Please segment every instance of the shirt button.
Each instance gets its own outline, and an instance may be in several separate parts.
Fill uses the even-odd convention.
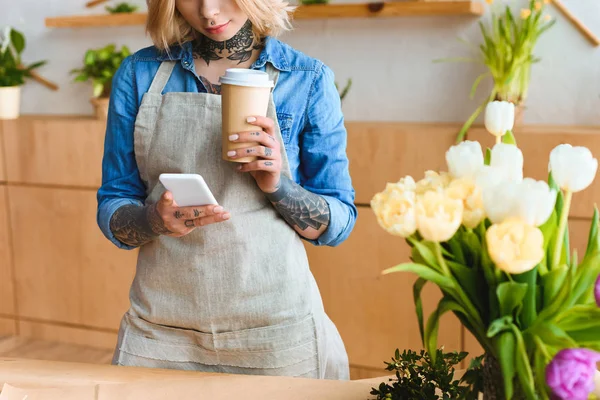
[[[183,65],[184,63],[184,66],[188,66],[191,64],[187,61],[184,61]]]

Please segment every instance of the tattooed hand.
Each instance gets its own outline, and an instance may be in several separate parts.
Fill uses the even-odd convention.
[[[238,170],[242,172],[248,172],[253,176],[261,190],[265,193],[272,193],[277,189],[281,176],[282,161],[280,143],[275,137],[275,124],[272,119],[264,117],[250,117],[247,122],[262,129],[255,132],[249,132],[231,135],[230,140],[236,143],[258,143],[258,146],[251,147],[230,151],[227,155],[232,159],[250,156],[257,156],[259,160],[238,166]]]

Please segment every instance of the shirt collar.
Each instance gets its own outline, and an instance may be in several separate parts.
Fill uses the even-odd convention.
[[[261,52],[258,59],[254,63],[251,68],[258,69],[264,67],[267,62],[271,63],[275,68],[281,71],[290,71],[291,69],[288,61],[283,51],[281,43],[275,39],[267,37],[265,46]],[[160,61],[186,61],[191,62],[193,59],[191,42],[187,42],[180,46],[175,46],[170,49],[169,53],[165,52],[162,53],[156,58]]]

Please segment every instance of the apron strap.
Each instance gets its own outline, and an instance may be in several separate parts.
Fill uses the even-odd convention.
[[[166,86],[175,67],[176,61],[165,61],[161,63],[161,64],[153,80],[148,93],[161,94]]]

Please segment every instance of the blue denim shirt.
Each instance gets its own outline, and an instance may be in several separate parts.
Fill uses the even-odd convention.
[[[299,184],[309,191],[321,195],[328,203],[330,210],[330,223],[327,229],[313,244],[335,246],[344,241],[349,235],[356,221],[357,211],[354,202],[354,191],[349,173],[346,151],[347,138],[339,95],[335,86],[333,72],[321,62],[306,55],[273,38],[267,38],[266,45],[252,68],[264,71],[267,61],[281,72],[273,95],[279,123],[293,178]],[[164,92],[207,92],[195,72],[191,44],[187,43],[172,50],[169,56],[152,47],[141,50],[124,60],[113,79],[102,168],[102,185],[98,192],[98,223],[105,236],[121,249],[133,249],[115,238],[110,229],[110,220],[117,209],[127,204],[143,205],[146,198],[146,187],[140,177],[134,154],[134,124],[143,95],[147,92],[162,61],[172,59],[178,62]]]

